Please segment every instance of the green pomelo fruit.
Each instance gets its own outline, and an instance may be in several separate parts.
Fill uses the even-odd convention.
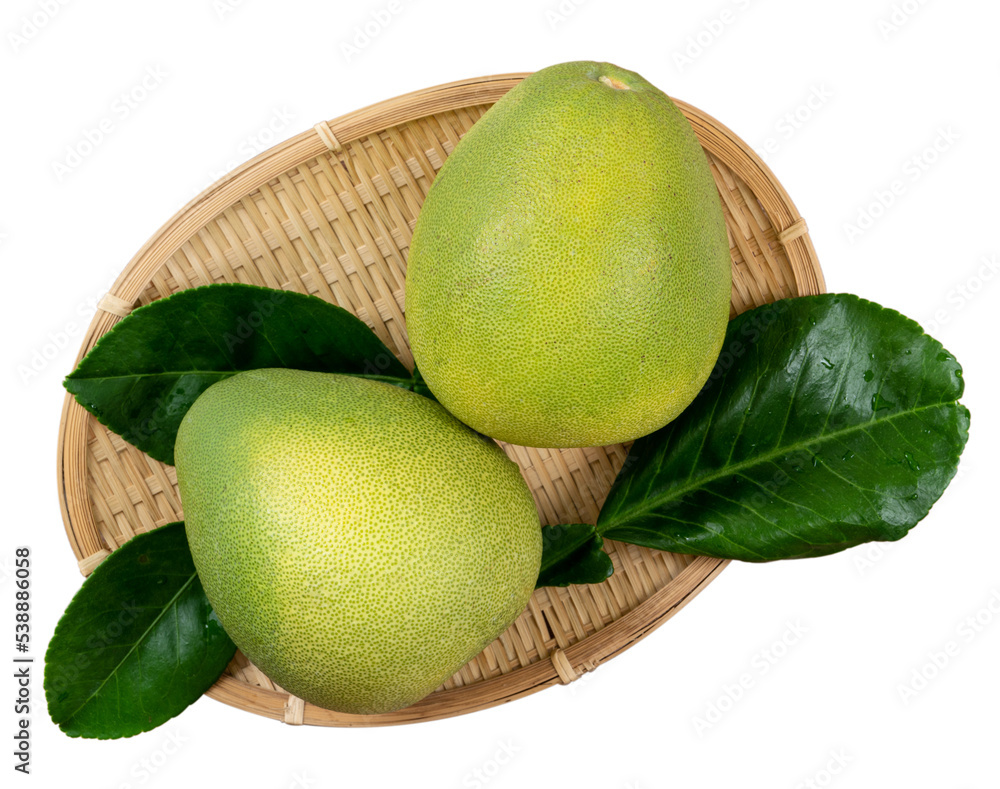
[[[203,587],[225,630],[249,659],[285,690],[321,707],[349,713],[374,714],[405,707],[426,696],[506,629],[526,606],[540,569],[541,533],[536,507],[517,467],[494,442],[470,430],[434,401],[387,384],[348,376],[281,369],[246,371],[211,386],[198,398],[181,423],[176,441],[176,467],[191,552]]]
[[[711,372],[721,347],[729,313],[731,262],[721,201],[706,157],[688,121],[667,95],[634,73],[606,63],[572,61],[535,72],[505,95],[470,129],[441,168],[419,214],[409,254],[406,284],[406,323],[412,350],[422,375],[439,401],[462,421],[486,435],[517,444],[546,447],[592,446],[625,441],[650,433],[673,419],[691,402]]]

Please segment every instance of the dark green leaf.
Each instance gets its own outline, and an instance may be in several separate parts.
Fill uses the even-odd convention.
[[[131,736],[157,727],[197,700],[216,680],[234,655],[235,645],[225,633],[203,591],[188,548],[183,523],[173,523],[135,537],[104,560],[85,581],[60,620],[45,655],[44,689],[51,718],[69,736],[105,739]]]
[[[697,399],[679,418],[656,433],[636,441],[600,513],[597,530],[606,537],[674,552],[757,561],[825,555],[871,540],[898,540],[924,517],[952,479],[968,435],[969,412],[957,402],[963,390],[961,369],[955,358],[908,317],[852,295],[830,294],[781,300],[740,315],[731,321],[716,368]]]
[[[610,558],[603,549],[603,540],[592,525],[584,524],[543,526],[543,551],[539,576],[535,588],[558,586],[567,586],[571,584],[590,584],[602,582],[614,572]]]
[[[436,399],[420,373],[415,364],[409,380],[404,383],[408,384],[402,388],[408,388],[409,390],[422,395],[430,399]]]
[[[427,386],[415,379],[364,323],[348,311],[313,296],[240,284],[217,284],[185,290],[137,309],[103,336],[63,383],[80,404],[96,416],[100,422],[154,458],[172,465],[174,441],[181,419],[198,396],[212,384],[245,370],[275,367],[350,374],[380,380],[429,395]]]

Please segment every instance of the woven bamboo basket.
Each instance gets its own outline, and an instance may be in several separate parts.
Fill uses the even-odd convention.
[[[468,128],[527,74],[508,74],[460,81],[411,93],[323,123],[261,154],[208,188],[165,224],[132,259],[103,300],[80,350],[81,358],[105,332],[134,308],[186,288],[217,282],[241,282],[313,294],[354,312],[408,365],[412,366],[404,320],[404,281],[408,247],[421,204],[437,171]],[[724,568],[726,561],[668,553],[607,541],[615,574],[602,584],[537,590],[524,613],[506,632],[431,695],[412,707],[379,716],[346,715],[316,707],[284,692],[239,653],[207,695],[236,707],[292,724],[371,726],[432,720],[491,707],[557,684],[570,682],[631,646],[676,613]],[[155,461],[111,433],[67,395],[59,431],[58,486],[67,535],[84,576],[131,536],[183,518],[174,469]],[[732,314],[784,297],[820,293],[825,285],[805,223],[775,177],[744,142],[705,113],[678,101],[706,152],[725,208],[733,267]],[[543,523],[593,522],[628,449],[624,446],[547,450],[504,445],[532,489]]]

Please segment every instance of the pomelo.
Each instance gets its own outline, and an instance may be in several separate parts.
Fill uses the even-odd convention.
[[[247,657],[283,689],[324,708],[369,715],[408,706],[432,691],[506,629],[527,605],[540,569],[541,533],[536,507],[518,468],[494,442],[473,432],[434,401],[388,384],[349,376],[280,369],[243,372],[210,386],[195,402],[179,426],[175,456],[188,540],[202,585],[225,630]]]
[[[709,375],[720,350],[729,314],[731,263],[723,211],[707,158],[686,118],[667,95],[636,74],[608,63],[570,62],[546,68],[526,78],[503,97],[469,130],[440,169],[419,214],[409,253],[406,283],[406,321],[411,348],[421,373],[438,400],[466,424],[487,435],[517,444],[546,447],[592,446],[631,440],[664,426],[691,402]]]

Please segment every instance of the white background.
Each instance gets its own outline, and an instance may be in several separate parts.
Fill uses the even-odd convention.
[[[986,0],[843,0],[837,3],[749,0],[653,4],[614,0],[482,3],[432,0],[339,4],[300,0],[185,0],[157,5],[113,0],[87,3],[9,0],[0,12],[3,188],[0,192],[0,257],[3,263],[3,512],[0,632],[13,632],[13,547],[30,544],[34,558],[32,776],[5,777],[2,785],[98,787],[212,785],[343,787],[784,787],[788,786],[984,788],[1000,786],[996,759],[1000,613],[1000,572],[997,568],[996,464],[989,453],[997,438],[995,348],[1000,242],[996,202],[1000,7]],[[43,702],[40,661],[59,615],[82,581],[63,529],[56,495],[56,443],[63,388],[94,303],[149,236],[210,181],[254,153],[319,122],[404,92],[465,77],[539,68],[575,58],[613,61],[713,115],[759,150],[772,137],[777,147],[765,157],[806,218],[831,291],[852,291],[920,320],[964,365],[973,428],[958,476],[928,517],[902,542],[817,559],[761,565],[733,565],[684,611],[643,642],[570,688],[554,688],[497,709],[436,723],[385,729],[294,728],[203,699],[160,729],[122,741],[69,739],[50,722]],[[56,166],[106,117],[113,126],[89,156],[59,176]],[[7,701],[0,705],[0,769],[10,776],[15,715]],[[125,113],[119,98],[158,70],[151,93]],[[391,20],[366,43],[355,37],[374,11]],[[951,642],[958,653],[935,672],[932,658]],[[862,211],[877,216],[860,235],[847,232]],[[904,700],[900,689],[914,683],[914,671],[934,676]],[[886,209],[877,202],[895,181],[903,188]],[[11,678],[0,682],[0,698],[14,698]],[[45,349],[75,331],[66,348]],[[753,686],[733,690],[743,674]]]

